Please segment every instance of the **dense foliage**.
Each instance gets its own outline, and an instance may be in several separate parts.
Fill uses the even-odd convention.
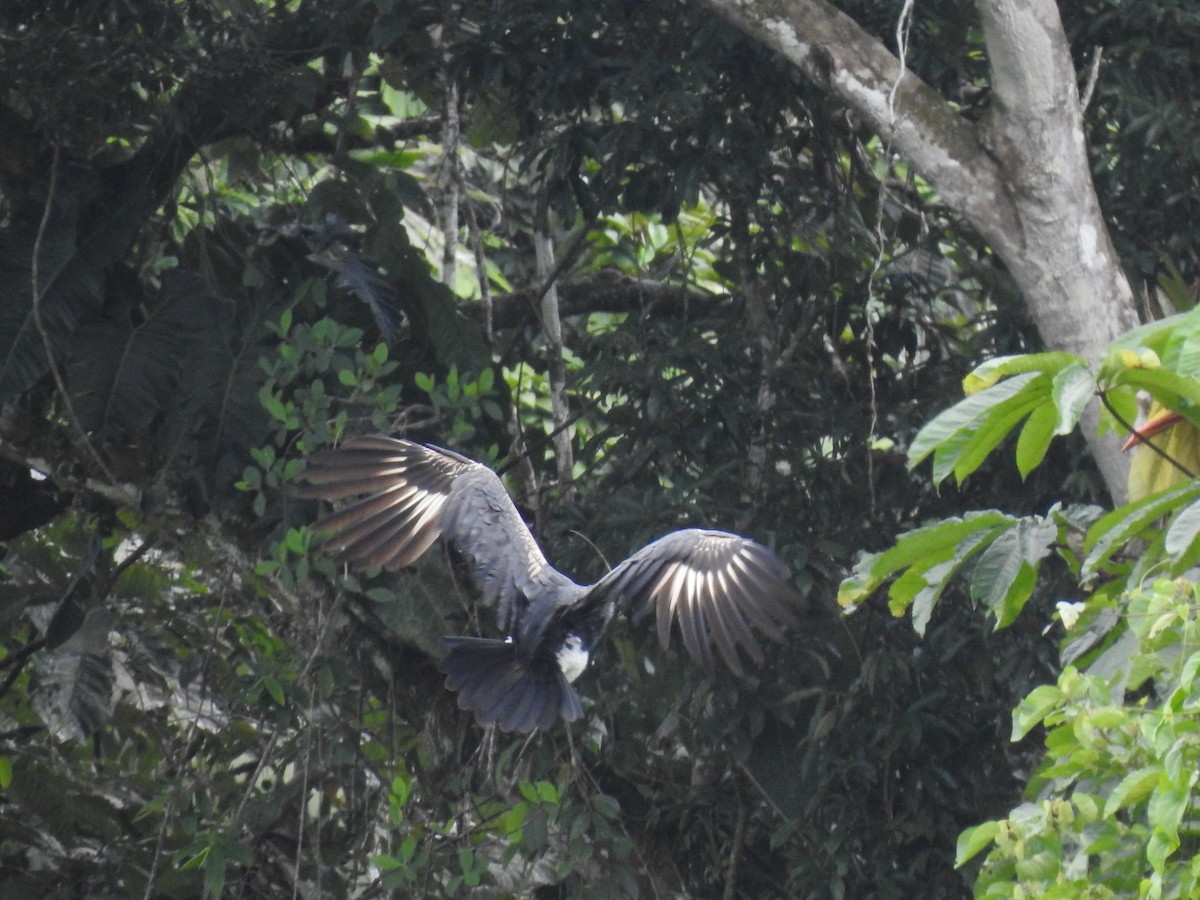
[[[1026,789],[1029,799],[1003,817],[964,831],[958,846],[959,865],[989,849],[975,888],[986,897],[1194,897],[1200,874],[1200,845],[1194,825],[1200,744],[1197,735],[1197,561],[1200,557],[1200,487],[1194,462],[1200,404],[1200,369],[1195,350],[1200,340],[1200,312],[1196,310],[1137,329],[1119,342],[1095,374],[1082,360],[1050,353],[991,360],[964,379],[970,397],[931,420],[914,441],[909,456],[914,464],[932,453],[935,479],[967,477],[999,442],[999,435],[1020,428],[1015,461],[1024,470],[1036,467],[1053,437],[1077,426],[1084,398],[1100,392],[1112,425],[1124,424],[1138,388],[1181,416],[1165,434],[1148,435],[1135,450],[1134,470],[1148,459],[1167,467],[1155,490],[1104,515],[1099,508],[1054,508],[1049,515],[1017,518],[992,510],[944,520],[902,535],[892,549],[862,558],[839,592],[843,603],[855,603],[889,578],[890,605],[898,615],[911,608],[917,630],[924,629],[942,592],[960,571],[969,571],[971,594],[1004,628],[1018,619],[1049,559],[1058,558],[1078,581],[1069,599],[1059,600],[1054,618],[1061,622],[1063,670],[1054,684],[1039,685],[1014,709],[1012,737],[1017,741],[1044,724],[1046,752]]]
[[[1054,678],[1056,648],[1043,632],[1059,588],[1023,578],[1020,597],[939,582],[920,637],[876,603],[842,619],[832,599],[860,549],[883,552],[901,529],[1004,498],[996,528],[1039,531],[1051,503],[1095,501],[1098,487],[1076,444],[1037,433],[1040,465],[983,464],[962,487],[934,488],[907,469],[904,450],[980,359],[1037,349],[1010,285],[986,248],[903,166],[787,66],[699,10],[676,1],[431,5],[368,1],[4,3],[0,17],[0,624],[0,892],[3,896],[454,895],[477,886],[500,894],[957,897],[969,890],[953,858],[959,833],[1016,805],[1038,741],[1010,744],[1009,712],[1034,684]],[[453,447],[502,467],[552,560],[581,578],[681,522],[734,528],[777,547],[810,602],[805,628],[746,680],[707,680],[623,621],[583,680],[584,720],[527,741],[482,730],[456,709],[435,668],[440,636],[490,627],[440,550],[399,576],[337,572],[307,529],[319,511],[291,491],[307,453],[351,433],[401,433]],[[985,90],[968,19],[955,4],[921,5],[915,27],[927,50],[909,60],[932,83],[975,103]],[[1109,125],[1094,136],[1115,196],[1132,206],[1126,106],[1142,88],[1105,69],[1097,90]],[[1159,231],[1130,224],[1129,240],[1185,280],[1191,263],[1163,222]],[[970,602],[1031,609],[998,634]],[[893,11],[882,5],[855,11],[890,34]],[[1157,87],[1189,58],[1146,65]],[[562,327],[556,336],[542,298],[553,288]],[[1183,141],[1160,148],[1183,173]],[[1075,681],[1054,702],[1078,702]],[[1112,52],[1135,53],[1136,33]]]

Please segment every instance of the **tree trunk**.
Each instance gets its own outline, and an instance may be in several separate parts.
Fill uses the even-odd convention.
[[[965,120],[929,86],[903,69],[902,62],[850,18],[823,0],[702,0],[753,38],[777,50],[862,118],[920,171],[940,195],[982,235],[1014,276],[1045,345],[1098,361],[1115,338],[1138,324],[1134,300],[1099,209],[1087,158],[1075,72],[1054,0],[977,0],[990,64],[993,104],[979,124]],[[1114,436],[1096,437],[1097,407],[1094,403],[1084,418],[1085,436],[1115,503],[1125,497],[1128,465]]]

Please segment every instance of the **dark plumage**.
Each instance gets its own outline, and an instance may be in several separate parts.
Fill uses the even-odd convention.
[[[578,698],[570,683],[585,668],[588,653],[600,638],[618,603],[630,605],[635,620],[656,608],[659,643],[667,648],[673,620],[678,620],[686,651],[710,673],[714,670],[713,646],[728,669],[742,675],[739,648],[758,664],[764,660],[754,630],[782,643],[781,625],[797,626],[798,593],[787,583],[787,569],[769,548],[728,532],[689,528],[669,533],[636,552],[591,586],[578,585],[548,564],[495,472],[456,453],[405,440],[379,436],[348,439],[341,447],[310,456],[305,496],[333,499],[361,498],[313,525],[315,531],[328,533],[326,546],[338,562],[397,570],[413,563],[439,537],[445,537],[465,557],[484,603],[495,606],[506,640],[465,637],[446,637],[449,650],[440,666],[461,707],[472,711],[480,722],[523,733],[551,727],[559,716],[569,722],[582,715]]]

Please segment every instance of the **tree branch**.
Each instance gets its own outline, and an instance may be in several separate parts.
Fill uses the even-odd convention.
[[[909,72],[897,81],[900,63],[879,41],[825,0],[702,0],[749,35],[786,56],[820,86],[855,112],[896,150],[909,159],[947,203],[983,236],[1016,280],[1045,345],[1098,361],[1115,338],[1137,325],[1136,307],[1099,207],[1087,158],[1076,76],[1055,0],[974,0],[981,17],[991,73],[992,103],[978,126],[963,118],[937,93]],[[1082,429],[1113,499],[1123,501],[1129,465],[1113,436],[1097,436],[1098,405],[1092,404],[1082,417]]]
[[[752,0],[702,0],[708,6],[756,40],[776,50],[862,118],[864,122],[916,166],[941,196],[958,211],[996,248],[1010,243],[1019,231],[1017,213],[1008,197],[1003,172],[980,141],[974,125],[963,118],[933,89],[908,70],[897,84],[901,61],[850,18],[825,0],[782,0],[776,3],[757,3]]]
[[[678,285],[620,275],[605,274],[559,284],[559,311],[562,318],[576,317],[596,312],[614,313],[649,312],[663,318],[706,315],[722,304],[729,302],[729,298]],[[492,308],[493,326],[496,330],[540,325],[539,297],[541,291],[539,286],[493,297]],[[486,314],[484,305],[477,302],[464,302],[458,307],[466,317],[482,322]]]

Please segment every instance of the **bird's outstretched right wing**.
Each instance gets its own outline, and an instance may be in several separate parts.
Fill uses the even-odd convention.
[[[411,564],[442,535],[467,559],[484,603],[497,603],[501,628],[510,629],[533,588],[560,580],[571,583],[548,564],[496,473],[461,455],[406,440],[380,436],[350,438],[339,447],[311,455],[304,476],[310,484],[299,492],[304,496],[324,499],[361,498],[314,524],[313,531],[328,533],[326,547],[334,552],[334,559],[363,568],[381,566],[395,571]]]
[[[738,646],[760,665],[764,658],[754,630],[776,641],[783,641],[781,626],[798,627],[801,596],[787,580],[787,568],[769,548],[743,537],[724,531],[683,529],[658,538],[612,570],[591,589],[582,603],[611,602],[631,605],[634,619],[639,619],[655,608],[659,643],[666,650],[674,620],[678,620],[685,647],[691,656],[709,672],[713,671],[713,644],[730,671],[742,675]]]

